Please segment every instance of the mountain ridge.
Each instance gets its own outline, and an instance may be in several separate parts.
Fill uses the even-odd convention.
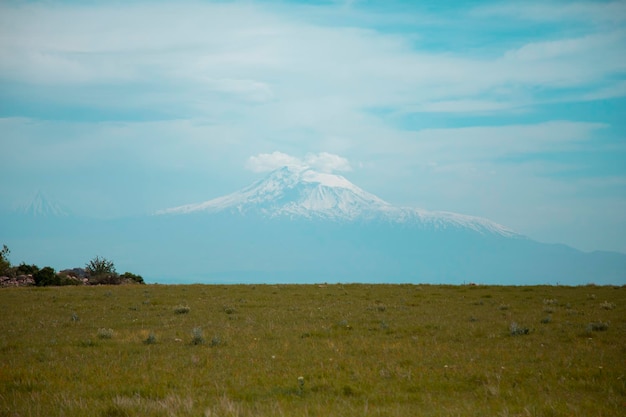
[[[548,244],[535,241],[488,220],[449,212],[431,212],[415,208],[397,207],[359,188],[341,176],[305,170],[281,169],[237,192],[200,203],[163,210],[157,214],[104,220],[80,218],[75,216],[34,218],[22,215],[0,216],[0,229],[7,244],[17,253],[29,254],[28,263],[74,265],[99,254],[104,254],[129,270],[138,271],[151,282],[294,283],[334,282],[436,283],[459,284],[465,282],[497,284],[626,284],[626,254],[603,251],[587,253],[563,244]]]
[[[322,173],[306,167],[290,167],[286,166],[273,171],[267,176],[236,192],[199,203],[183,205],[157,211],[155,215],[178,215],[199,212],[215,213],[226,211],[242,214],[256,212],[268,217],[279,217],[302,218],[352,222],[381,220],[396,223],[420,224],[424,227],[431,227],[440,229],[451,228],[467,228],[480,233],[494,233],[509,237],[524,237],[508,228],[484,218],[443,211],[430,211],[418,208],[395,206],[353,184],[343,176],[327,173]]]
[[[36,218],[59,217],[66,217],[70,216],[71,212],[60,204],[50,198],[40,190],[38,190],[30,202],[18,208],[17,212],[24,215]]]

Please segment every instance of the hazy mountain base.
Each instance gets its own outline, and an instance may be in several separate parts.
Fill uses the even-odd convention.
[[[584,253],[563,245],[542,244],[523,237],[507,237],[492,233],[479,233],[460,228],[433,229],[414,224],[379,221],[357,222],[335,222],[312,219],[268,218],[232,213],[196,213],[183,216],[151,216],[103,221],[70,218],[56,219],[33,219],[19,227],[17,222],[4,228],[7,243],[14,253],[28,254],[29,258],[12,260],[64,268],[82,266],[81,262],[96,255],[108,256],[126,270],[138,271],[149,282],[222,282],[226,283],[299,282],[417,282],[458,284],[472,282],[508,284],[613,284],[626,282],[626,255],[607,252]]]
[[[626,394],[624,359],[626,351],[626,287],[517,287],[393,285],[342,285],[170,286],[152,285],[119,287],[12,288],[0,290],[3,319],[0,324],[0,416],[90,417],[139,416],[151,417],[180,416],[417,416],[623,416]]]

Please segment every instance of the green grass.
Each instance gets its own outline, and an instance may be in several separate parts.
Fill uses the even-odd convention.
[[[0,290],[0,416],[373,416],[617,416],[626,415],[626,287],[507,287],[483,286],[372,285],[138,286],[105,287],[11,288]],[[608,326],[596,332],[592,322]],[[179,306],[189,307],[185,314],[176,313]],[[529,333],[511,331],[513,324]]]

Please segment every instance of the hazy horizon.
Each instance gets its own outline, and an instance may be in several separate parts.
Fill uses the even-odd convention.
[[[395,205],[458,213],[487,218],[541,242],[565,244],[584,251],[605,250],[626,253],[626,56],[626,5],[622,2],[509,2],[471,1],[455,3],[396,1],[377,3],[357,1],[77,2],[12,1],[0,3],[0,177],[0,210],[27,204],[38,189],[79,215],[106,218],[131,216],[215,198],[241,189],[281,164],[303,164],[324,172],[341,174],[358,186]]]

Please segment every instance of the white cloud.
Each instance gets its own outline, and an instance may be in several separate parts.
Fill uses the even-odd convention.
[[[305,158],[305,163],[312,168],[316,169],[316,170],[329,173],[335,171],[351,171],[352,167],[347,159],[338,155],[333,154],[326,152],[322,152],[317,154],[307,154]]]
[[[268,153],[263,153],[249,158],[246,164],[246,168],[254,172],[268,172],[285,166],[292,167],[305,167],[305,165],[301,159],[289,155],[281,152],[276,151],[270,154]]]
[[[246,164],[246,168],[254,172],[268,172],[285,166],[303,168],[312,168],[319,171],[329,173],[336,171],[349,171],[352,169],[348,160],[344,157],[326,152],[316,153],[318,154],[311,153],[307,154],[304,159],[296,157],[277,151],[270,153],[263,153],[249,158]]]
[[[376,13],[364,2],[349,7],[278,2],[202,2],[145,4],[93,3],[79,7],[41,2],[0,2],[0,80],[6,109],[51,109],[44,119],[76,117],[71,123],[0,122],[0,144],[11,143],[5,177],[18,178],[18,161],[29,166],[23,177],[34,177],[48,160],[42,179],[87,164],[89,160],[128,154],[128,161],[161,173],[167,182],[197,181],[201,186],[163,186],[165,206],[220,195],[245,184],[255,175],[239,172],[242,159],[250,171],[263,172],[287,165],[308,166],[326,172],[350,170],[352,166],[365,167],[349,175],[359,184],[393,202],[426,202],[428,207],[491,216],[508,224],[506,211],[524,210],[561,190],[565,181],[539,178],[556,163],[540,159],[532,165],[501,164],[506,157],[579,150],[589,138],[608,137],[620,129],[593,121],[611,122],[612,118],[566,111],[554,113],[537,104],[575,102],[625,96],[626,40],[624,2],[587,2],[488,6],[467,15],[461,7],[457,12],[437,14],[434,21],[418,13]],[[547,30],[529,31],[526,18],[551,27]],[[473,37],[485,43],[469,49],[459,36]],[[523,194],[537,193],[533,204],[524,204]],[[508,24],[515,36],[498,36]],[[588,203],[572,199],[570,206],[577,207]],[[483,206],[469,207],[472,201],[483,201]],[[578,118],[579,123],[554,118]],[[269,149],[287,152],[261,153]],[[507,115],[500,119],[484,116]]]
[[[262,102],[271,100],[274,96],[270,86],[265,83],[248,79],[209,79],[205,80],[207,87],[216,91],[235,95],[239,96],[247,100],[257,102]]]
[[[622,53],[626,40],[623,28],[611,28],[573,37],[566,36],[517,44],[495,42],[488,56],[451,49],[442,54],[419,46],[414,37],[430,38],[426,28],[416,27],[404,34],[385,32],[358,25],[360,19],[372,18],[367,13],[349,8],[342,12],[355,25],[319,25],[294,5],[282,8],[236,3],[187,3],[184,7],[165,4],[113,6],[106,4],[78,8],[37,3],[30,6],[0,5],[0,76],[8,82],[70,86],[130,85],[147,84],[150,88],[124,96],[98,97],[105,105],[118,106],[130,103],[139,108],[154,108],[169,113],[173,103],[185,103],[178,107],[182,117],[215,117],[215,106],[227,109],[226,114],[252,118],[257,109],[239,105],[241,101],[254,105],[278,101],[295,112],[311,104],[329,103],[344,113],[374,106],[409,108],[413,111],[456,113],[466,110],[500,112],[532,105],[545,99],[546,89],[555,94],[565,85],[580,97],[595,89],[606,89],[618,74],[626,69],[626,59]],[[563,6],[573,17],[596,13],[603,16],[612,16],[624,7],[615,2],[608,6],[580,3],[585,6]],[[68,87],[63,93],[68,100],[88,101],[91,96],[96,103],[96,94],[78,93]],[[486,14],[513,14],[508,6],[476,12]],[[301,111],[317,125],[317,109]],[[345,100],[339,107],[332,103],[338,96]],[[437,24],[454,27],[455,21],[442,21]],[[553,6],[546,13],[553,13],[561,9]]]
[[[413,109],[407,108],[406,111],[411,112],[456,113],[466,113],[470,114],[475,113],[487,113],[509,109],[520,105],[520,103],[511,103],[483,100],[446,100],[442,101],[435,101],[419,106],[414,107]]]

